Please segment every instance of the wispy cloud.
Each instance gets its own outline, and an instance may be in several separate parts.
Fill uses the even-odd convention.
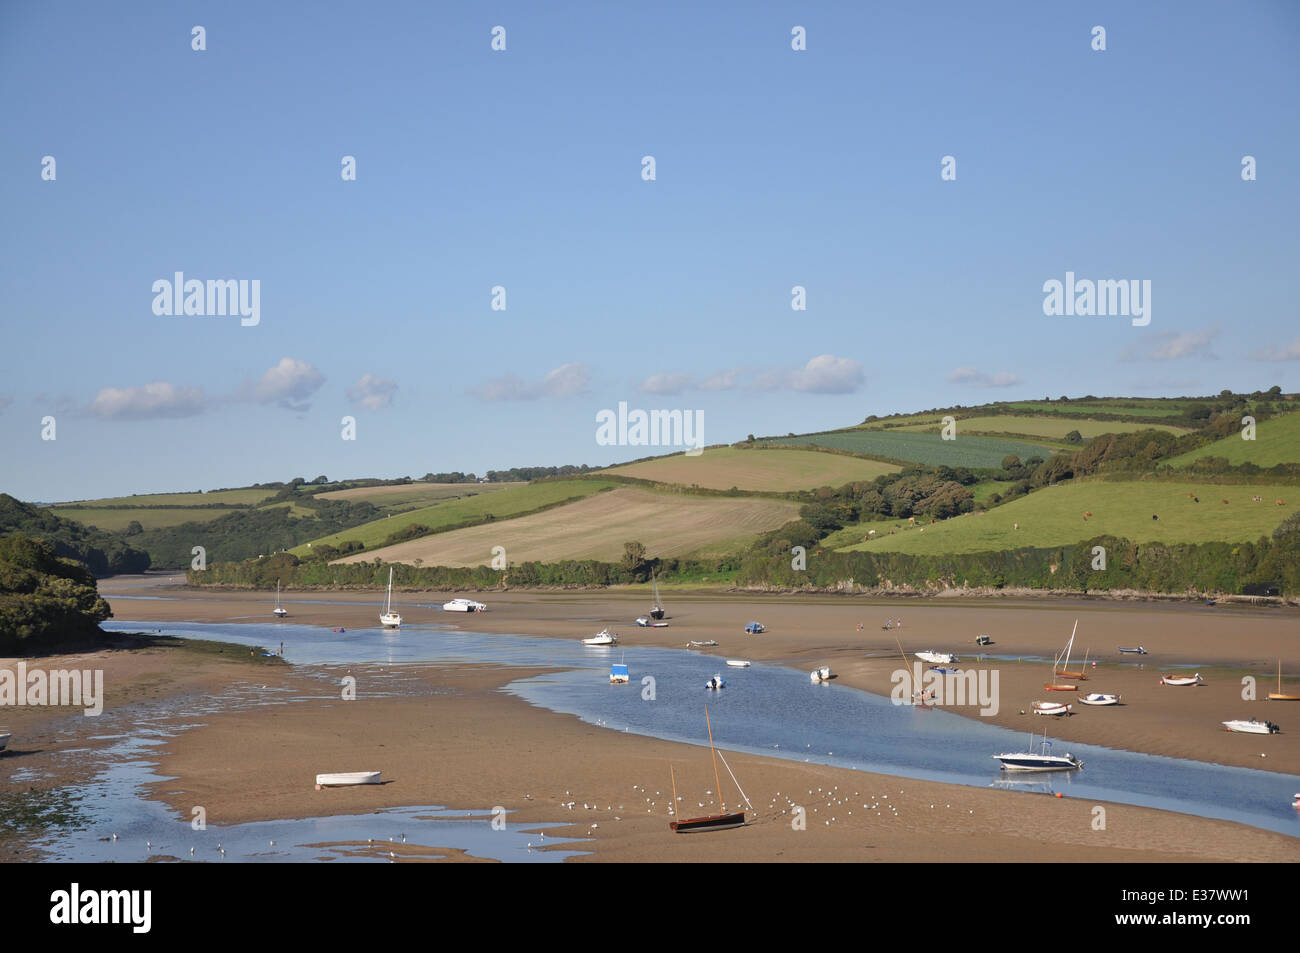
[[[1022,383],[1021,378],[1016,374],[1005,371],[990,373],[980,371],[973,367],[962,367],[954,370],[947,377],[948,382],[988,388],[997,388],[1013,386]]]
[[[773,370],[761,373],[755,383],[756,388],[762,390],[782,390],[787,389],[805,393],[836,394],[852,393],[860,389],[865,381],[862,364],[858,361],[829,354],[823,354],[811,359],[801,368],[793,370]]]
[[[168,382],[153,382],[142,386],[121,388],[107,387],[100,390],[88,407],[89,413],[103,419],[136,420],[189,417],[202,413],[205,407],[205,400],[201,388],[178,386]]]
[[[652,375],[644,380],[638,388],[641,393],[661,395],[675,395],[693,387],[693,381],[690,375],[685,373],[662,373]]]
[[[700,390],[713,392],[734,390],[738,385],[740,372],[737,368],[718,371],[703,379],[698,385]]]
[[[526,381],[514,375],[506,375],[490,380],[480,387],[467,389],[468,393],[487,401],[523,401],[574,396],[585,391],[589,380],[589,373],[586,367],[578,362],[568,362],[549,372],[541,381]]]
[[[253,399],[264,404],[274,403],[295,411],[304,411],[310,408],[310,399],[323,384],[325,380],[324,375],[310,363],[285,356],[276,366],[269,369],[254,386],[252,390]]]
[[[1147,334],[1140,340],[1128,346],[1119,359],[1126,361],[1166,361],[1198,356],[1214,359],[1216,355],[1209,349],[1212,342],[1220,330],[1216,327],[1183,332],[1170,329]]]
[[[1288,344],[1272,342],[1253,352],[1249,355],[1251,359],[1267,361],[1285,361],[1300,360],[1300,336],[1298,336]]]
[[[377,377],[367,373],[352,387],[348,389],[347,396],[355,406],[371,411],[377,411],[390,407],[398,388],[396,381]]]

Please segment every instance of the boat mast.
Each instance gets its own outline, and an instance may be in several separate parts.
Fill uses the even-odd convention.
[[[670,777],[672,781],[673,795],[673,803],[671,807],[670,813],[672,816],[676,816],[676,812],[677,796],[675,784],[675,774],[670,761]]]
[[[711,751],[715,773],[715,783],[719,801],[720,809],[720,813],[725,814],[725,803],[722,799],[720,781],[717,768],[717,757],[711,733],[711,726],[706,705],[705,712]]]

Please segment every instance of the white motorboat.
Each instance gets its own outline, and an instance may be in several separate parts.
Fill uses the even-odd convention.
[[[12,735],[10,731],[7,729],[0,728],[0,751],[4,750],[11,739]]]
[[[815,683],[826,682],[832,678],[831,668],[827,667],[821,667],[814,670],[810,673],[810,680]]]
[[[364,771],[362,772],[352,772],[317,774],[316,779],[317,788],[340,786],[344,786],[381,783],[381,771]]]
[[[1069,714],[1071,710],[1071,705],[1053,702],[1034,701],[1033,706],[1033,710],[1035,715],[1043,715],[1060,716]]]
[[[1191,676],[1177,676],[1165,675],[1161,677],[1159,684],[1163,685],[1178,686],[1191,686],[1200,684],[1202,680],[1198,672]]]
[[[958,656],[954,654],[934,652],[935,651],[923,651],[914,653],[916,659],[936,664],[949,664],[959,661]]]
[[[1106,706],[1115,705],[1120,702],[1121,696],[1116,694],[1098,693],[1090,693],[1076,698],[1077,702],[1093,706]]]
[[[276,601],[276,606],[272,613],[278,618],[282,618],[288,615],[287,610],[281,607],[280,600],[280,580],[277,578]]]
[[[595,636],[581,640],[582,644],[593,647],[600,647],[609,646],[617,644],[618,640],[616,633],[611,633],[607,627]]]
[[[1260,734],[1280,733],[1280,727],[1271,721],[1247,720],[1233,720],[1221,722],[1229,732],[1238,732]]]
[[[722,676],[720,674],[716,674],[712,678],[705,682],[706,689],[717,690],[724,688],[726,683]]]
[[[725,662],[727,666],[735,668],[747,668],[751,666],[751,662],[747,660],[729,659]]]
[[[1051,747],[1051,742],[1044,737],[1039,753],[1027,752],[997,754],[990,756],[1000,761],[1002,770],[1029,771],[1044,771],[1076,769],[1083,767],[1083,762],[1070,754],[1059,756],[1047,753],[1047,749]]]
[[[400,627],[402,623],[402,618],[400,614],[392,611],[391,600],[393,569],[390,565],[390,575],[388,583],[386,603],[384,612],[380,616],[381,625],[385,627]]]
[[[466,598],[461,597],[453,599],[442,606],[444,611],[475,612],[481,612],[486,611],[486,605],[482,603]]]

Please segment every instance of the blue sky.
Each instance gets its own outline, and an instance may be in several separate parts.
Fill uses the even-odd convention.
[[[654,448],[597,446],[596,412],[618,406],[703,410],[707,443],[849,425],[867,415],[1044,395],[1209,393],[1300,385],[1300,326],[1294,282],[1300,250],[1299,6],[1293,3],[707,4],[554,3],[318,5],[88,3],[0,4],[0,322],[0,489],[35,501],[214,487],[301,477],[381,476],[631,459]],[[154,315],[152,284],[180,270],[187,278],[259,280],[260,324],[244,328],[238,317]],[[1078,278],[1151,280],[1151,324],[1135,328],[1126,316],[1044,316],[1044,281]],[[940,180],[942,156],[956,157],[956,181]],[[356,156],[356,181],[340,178],[342,156]],[[793,286],[807,288],[807,311],[791,310]],[[1244,155],[1256,157],[1257,181],[1241,180]],[[793,26],[806,27],[807,50],[791,50]],[[342,416],[357,418],[356,440],[341,439]],[[206,51],[191,49],[192,26],[206,28]],[[1106,27],[1106,51],[1091,49],[1093,26]],[[490,49],[495,25],[506,27],[506,51]],[[496,285],[506,288],[506,311],[490,309]],[[56,418],[56,440],[41,440],[44,416]],[[656,158],[656,180],[642,180],[644,155]],[[56,179],[42,179],[42,157],[54,156]]]

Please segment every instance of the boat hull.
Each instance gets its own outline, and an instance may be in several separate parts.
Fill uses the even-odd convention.
[[[1105,694],[1094,693],[1086,696],[1079,696],[1076,700],[1080,703],[1095,706],[1104,706],[1115,705],[1119,703],[1121,696]]]
[[[381,772],[376,770],[371,772],[350,772],[327,774],[317,774],[316,783],[318,787],[331,787],[381,783]]]
[[[11,733],[5,732],[0,732],[0,751],[4,750],[12,737]]]
[[[1002,762],[1002,770],[1014,771],[1038,772],[1076,769],[1082,767],[1082,763],[1074,759],[1058,758],[1047,758],[1027,753],[1025,754],[1003,755],[992,756]]]
[[[736,813],[722,814],[670,822],[670,829],[677,833],[702,832],[727,829],[745,825],[745,812]]]
[[[1260,734],[1266,735],[1280,732],[1279,727],[1271,722],[1264,722],[1240,720],[1236,721],[1226,721],[1222,723],[1229,732]]]

